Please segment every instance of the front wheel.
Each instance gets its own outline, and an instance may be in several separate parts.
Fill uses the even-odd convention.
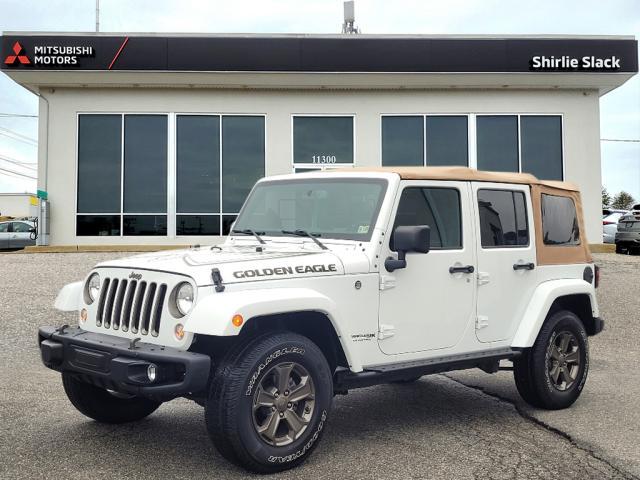
[[[163,403],[144,398],[113,392],[87,383],[68,373],[63,373],[62,377],[64,389],[69,399],[76,409],[86,416],[102,423],[116,424],[136,421],[144,418],[154,412]]]
[[[517,388],[523,399],[532,406],[548,409],[562,409],[571,406],[580,395],[586,381],[589,364],[589,358],[587,334],[583,324],[573,312],[562,310],[551,315],[545,322],[533,346],[522,354],[522,356],[514,360],[514,375]]]
[[[333,385],[331,372],[325,357],[318,347],[308,338],[292,333],[275,333],[256,338],[242,348],[233,349],[221,363],[215,374],[205,409],[206,424],[213,443],[225,458],[249,470],[260,473],[272,473],[292,468],[303,462],[318,444],[330,411],[333,394]]]

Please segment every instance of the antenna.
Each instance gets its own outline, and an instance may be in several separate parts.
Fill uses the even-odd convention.
[[[100,0],[96,0],[95,17],[95,31],[98,32],[99,32],[99,24],[100,4]]]
[[[354,0],[348,0],[344,2],[344,22],[342,26],[342,34],[359,34],[360,30],[355,24],[355,4]]]

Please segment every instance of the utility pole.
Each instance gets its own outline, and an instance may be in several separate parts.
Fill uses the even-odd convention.
[[[342,26],[342,34],[359,34],[360,30],[355,24],[355,9],[354,0],[344,1],[344,22]]]
[[[100,0],[96,0],[96,4],[95,21],[95,30],[97,34],[100,30],[99,22],[100,8]]]

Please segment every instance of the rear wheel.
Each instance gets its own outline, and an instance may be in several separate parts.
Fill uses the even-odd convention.
[[[333,383],[330,368],[321,350],[308,338],[292,333],[275,333],[259,337],[251,341],[243,348],[232,350],[217,369],[205,408],[205,417],[209,434],[215,446],[225,458],[249,470],[260,473],[272,473],[295,467],[308,457],[319,441],[330,410],[333,394]]]
[[[619,254],[626,253],[626,250],[620,244],[616,243],[615,246],[615,253]]]
[[[563,310],[552,314],[545,322],[532,348],[523,353],[522,357],[514,360],[514,376],[517,388],[523,399],[535,407],[550,409],[558,409],[567,408],[575,402],[581,393],[587,377],[589,363],[587,334],[581,320],[572,312]]]
[[[63,373],[62,378],[64,389],[69,399],[76,409],[86,416],[102,423],[116,424],[136,421],[144,418],[154,412],[163,403],[144,398],[110,391],[84,382],[69,373]]]

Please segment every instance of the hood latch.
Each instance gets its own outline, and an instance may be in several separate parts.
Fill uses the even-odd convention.
[[[215,291],[219,293],[224,291],[225,290],[225,286],[223,285],[223,281],[220,272],[218,268],[213,268],[211,272],[211,275],[213,282],[215,286]]]

